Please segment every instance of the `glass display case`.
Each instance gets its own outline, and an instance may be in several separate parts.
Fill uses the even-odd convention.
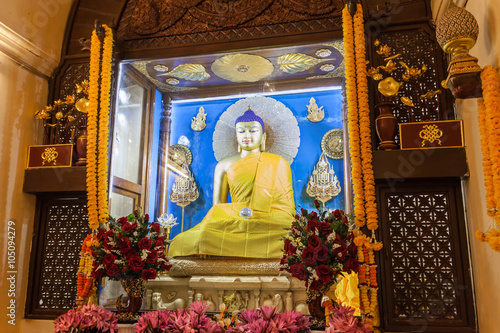
[[[121,215],[132,210],[130,205],[143,207],[155,219],[162,213],[174,214],[180,224],[172,229],[171,237],[200,223],[213,205],[214,171],[220,161],[238,153],[233,121],[250,107],[263,118],[266,126],[266,151],[281,156],[291,165],[293,183],[294,207],[312,209],[319,190],[327,193],[324,207],[332,209],[349,207],[350,190],[346,184],[343,96],[342,91],[344,69],[342,41],[250,50],[194,56],[122,62],[114,123],[112,155],[111,213]],[[180,186],[191,186],[191,199],[187,199],[184,192],[184,201],[172,200]],[[160,165],[150,162],[160,156],[162,143],[169,147],[167,162]],[[160,210],[157,202],[161,192],[168,198],[167,207]],[[160,132],[169,134],[153,144],[153,126]],[[326,176],[322,184],[318,184],[320,169],[327,167]],[[158,171],[162,168],[168,168],[167,177],[161,180]],[[187,172],[191,182],[181,184]],[[318,164],[323,153],[323,163]],[[316,193],[310,189],[316,185]]]
[[[137,207],[142,207],[147,204],[149,192],[147,191],[150,178],[149,166],[151,162],[152,154],[151,148],[153,137],[152,129],[153,113],[150,108],[154,105],[154,95],[156,91],[142,76],[121,65],[118,87],[116,94],[115,108],[112,120],[112,130],[109,135],[112,137],[111,148],[110,199],[110,215],[115,218],[128,215]]]

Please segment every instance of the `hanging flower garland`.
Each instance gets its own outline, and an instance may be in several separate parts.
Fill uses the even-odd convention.
[[[94,231],[98,229],[100,223],[106,222],[108,217],[108,151],[109,129],[109,116],[113,43],[113,34],[111,29],[106,25],[102,25],[105,32],[104,43],[102,44],[95,30],[92,35],[90,66],[89,89],[88,133],[87,152],[87,188],[88,202],[89,224],[90,229]],[[101,46],[102,48],[102,64],[100,67],[101,61]]]
[[[376,204],[375,185],[372,162],[372,149],[367,75],[366,70],[366,55],[362,6],[359,3],[353,19],[346,6],[343,11],[343,24],[346,70],[346,85],[348,109],[348,117],[352,178],[354,194],[354,210],[356,225],[359,229],[366,225],[372,232],[371,239],[360,230],[356,230],[354,242],[358,248],[358,260],[360,264],[359,280],[360,296],[361,305],[367,317],[367,321],[375,326],[379,326],[378,305],[378,297],[377,268],[374,252],[382,249],[382,243],[376,241],[374,232],[378,227],[378,217]]]
[[[354,213],[356,226],[360,228],[365,225],[365,216],[363,192],[363,181],[360,148],[357,96],[356,73],[356,69],[354,53],[354,39],[353,22],[352,17],[346,6],[342,12],[343,24],[343,34],[345,53],[345,68],[346,88],[347,110],[349,141],[349,150],[351,162],[351,174],[353,186],[354,200]]]
[[[492,217],[495,217],[495,188],[493,185],[493,179],[491,159],[490,158],[489,143],[488,136],[489,138],[488,128],[486,120],[486,108],[484,104],[484,101],[481,97],[478,101],[478,113],[479,125],[481,136],[481,145],[483,157],[483,161],[484,183],[486,190],[486,194],[487,214]]]
[[[483,94],[483,100],[478,100],[478,114],[481,137],[481,144],[483,156],[483,170],[485,178],[486,196],[487,211],[489,216],[493,217],[500,227],[500,123],[500,82],[498,76],[498,72],[491,66],[486,66],[481,74]],[[476,230],[475,236],[482,242],[487,242],[494,251],[500,252],[500,229],[493,228],[485,233]]]
[[[500,226],[500,190],[498,186],[500,183],[500,128],[500,84],[497,71],[492,66],[486,66],[481,75],[482,80],[485,111],[484,119],[486,127],[487,142],[489,151],[485,158],[489,159],[489,169],[490,180],[493,184],[491,193],[493,201],[489,211],[491,217],[492,215]]]
[[[87,117],[87,130],[88,134],[87,145],[87,162],[86,173],[87,195],[87,204],[89,224],[92,233],[86,237],[82,245],[82,250],[80,254],[80,263],[77,275],[77,305],[80,307],[87,302],[95,290],[95,284],[91,274],[94,259],[90,247],[95,240],[95,233],[101,223],[106,222],[108,217],[108,151],[109,129],[109,117],[113,40],[112,30],[106,25],[102,25],[105,32],[104,43],[101,43],[96,31],[92,31],[89,82],[89,105]]]
[[[372,162],[372,147],[370,123],[370,115],[368,91],[368,83],[366,69],[366,56],[364,30],[363,12],[361,4],[357,4],[357,13],[354,16],[355,51],[356,63],[357,86],[359,125],[359,131],[361,151],[361,168],[363,171],[363,176],[364,194],[366,221],[368,229],[373,231],[378,228],[378,222],[377,209],[375,201],[375,185]]]
[[[98,216],[97,185],[97,156],[96,152],[97,146],[97,120],[98,108],[99,86],[100,59],[101,57],[101,42],[95,31],[93,31],[91,39],[90,71],[89,80],[89,104],[87,118],[87,130],[88,134],[87,145],[87,161],[86,172],[87,194],[87,203],[89,226],[91,230],[97,230],[99,226]]]
[[[354,242],[357,247],[357,254],[359,265],[359,275],[360,303],[366,315],[366,321],[374,326],[379,326],[380,324],[378,309],[378,297],[377,268],[374,251],[380,250],[382,246],[381,242],[375,243],[371,242],[370,237],[366,236],[359,230],[354,231],[355,237]]]
[[[105,223],[108,218],[108,153],[110,102],[111,79],[112,67],[113,39],[112,29],[106,25],[102,25],[105,30],[105,35],[103,47],[101,78],[100,100],[99,119],[99,128],[98,149],[99,163],[97,172],[98,186],[98,211],[100,223]]]
[[[80,307],[84,305],[86,299],[90,297],[93,291],[94,285],[94,280],[91,276],[93,265],[94,258],[93,257],[91,248],[92,244],[96,241],[96,238],[91,234],[85,238],[83,242],[81,251],[80,256],[79,268],[77,272],[77,306]]]

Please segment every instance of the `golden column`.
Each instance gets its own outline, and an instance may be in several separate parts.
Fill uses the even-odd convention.
[[[157,188],[155,218],[167,213],[168,195],[168,176],[169,172],[167,167],[169,158],[168,154],[170,145],[171,107],[172,99],[168,94],[164,93],[162,95],[162,104],[163,110],[160,122],[159,156],[158,161]]]

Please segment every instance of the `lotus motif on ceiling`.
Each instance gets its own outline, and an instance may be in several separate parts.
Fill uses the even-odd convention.
[[[248,54],[229,54],[231,55],[226,55],[219,58],[213,62],[211,68],[214,74],[221,78],[233,82],[255,82],[270,76],[274,70],[273,64],[267,59],[260,56]]]

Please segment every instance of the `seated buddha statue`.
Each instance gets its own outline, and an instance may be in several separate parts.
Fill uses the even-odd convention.
[[[263,120],[250,109],[236,119],[235,126],[238,145],[238,154],[222,160],[217,164],[214,174],[213,206],[198,225],[176,236],[169,247],[169,257],[200,255],[241,257],[246,258],[281,258],[283,245],[282,237],[287,235],[285,228],[289,228],[294,220],[295,211],[291,170],[288,162],[280,156],[264,152],[266,136]],[[231,203],[227,203],[229,192],[231,197]]]

